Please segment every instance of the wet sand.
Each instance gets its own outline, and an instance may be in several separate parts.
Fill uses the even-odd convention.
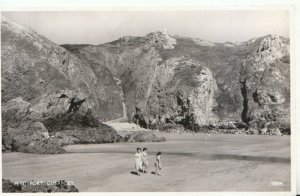
[[[167,142],[160,143],[128,143],[106,144],[80,145],[66,146],[67,154],[45,155],[18,153],[6,153],[2,154],[3,168],[3,178],[15,181],[20,180],[56,180],[63,179],[73,181],[80,192],[89,191],[95,192],[100,191],[184,191],[290,191],[290,136],[282,136],[232,135],[211,134],[209,139],[205,140],[206,135],[186,133],[182,134],[164,133],[157,134],[166,137]],[[140,176],[134,174],[134,155],[136,147],[148,147],[150,166],[147,173]],[[155,153],[162,150],[162,157],[163,165],[162,176],[153,176]],[[282,182],[277,185],[271,183]]]

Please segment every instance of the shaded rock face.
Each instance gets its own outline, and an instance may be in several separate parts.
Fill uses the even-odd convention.
[[[289,110],[290,106],[289,95],[289,40],[280,36],[271,35],[239,43],[214,43],[198,39],[194,39],[177,36],[170,36],[165,32],[147,34],[145,37],[125,37],[110,43],[94,46],[64,46],[82,59],[99,66],[106,66],[114,76],[118,77],[122,82],[128,118],[141,126],[149,128],[157,128],[165,124],[181,124],[190,129],[202,127],[230,128],[254,128],[260,130],[261,121],[265,121],[267,130],[269,125],[278,122],[280,131],[289,131]]]
[[[69,185],[68,186],[67,181],[61,180],[56,183],[52,185],[47,185],[47,183],[38,183],[41,181],[32,181],[31,183],[37,185],[30,185],[30,183],[29,181],[23,185],[19,184],[15,184],[9,180],[5,179],[2,179],[2,192],[5,193],[21,193],[25,192],[29,193],[44,192],[48,193],[51,192],[79,192],[79,190],[73,185]]]

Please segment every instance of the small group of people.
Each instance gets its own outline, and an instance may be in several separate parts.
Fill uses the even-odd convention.
[[[147,173],[146,169],[148,168],[149,164],[148,156],[147,152],[147,148],[142,148],[144,149],[138,148],[137,147],[137,151],[135,154],[135,168],[138,176],[140,176],[140,172],[145,173]],[[154,166],[155,166],[155,175],[161,175],[162,164],[161,161],[161,153],[160,151],[156,154],[156,158]]]

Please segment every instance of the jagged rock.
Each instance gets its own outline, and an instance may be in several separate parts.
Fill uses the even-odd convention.
[[[263,89],[265,90],[257,90],[255,96],[258,96],[256,97],[258,105],[270,105],[281,104],[285,102],[285,96],[276,91],[267,89]]]
[[[282,39],[279,36],[275,35],[269,35],[265,37],[264,37],[260,43],[256,51],[256,53],[253,57],[255,58],[255,62],[257,62],[257,64],[269,64],[273,62],[277,59],[279,59],[283,57],[288,53],[289,53],[289,48],[287,44],[283,43]],[[262,68],[262,66],[258,66],[261,68]]]
[[[58,140],[53,139],[49,137],[48,133],[49,134],[47,130],[40,131],[39,129],[32,129],[12,128],[8,128],[7,131],[3,132],[3,135],[2,140],[5,148],[4,151],[15,151],[31,153],[47,153],[52,154],[61,153],[65,152]]]
[[[22,100],[19,96],[18,98],[11,100],[3,105],[2,112],[3,120],[2,118],[3,126],[3,136],[2,140],[6,149],[10,151],[35,152],[31,150],[26,150],[25,147],[30,147],[30,149],[34,149],[38,151],[46,152],[50,148],[45,145],[41,145],[40,142],[47,140],[43,140],[49,138],[49,134],[48,131],[43,124],[36,119],[31,116],[30,108],[30,104],[27,102]],[[56,145],[57,150],[55,150],[59,152],[63,152],[62,148]],[[52,149],[48,153],[53,153]],[[36,144],[39,147],[35,147]]]
[[[3,151],[17,151],[29,153],[64,153],[63,145],[66,145],[80,143],[105,143],[122,141],[122,137],[118,135],[114,129],[108,126],[103,124],[96,118],[91,109],[92,105],[88,100],[83,102],[80,101],[85,99],[85,94],[77,94],[73,91],[67,90],[63,90],[47,94],[35,99],[30,105],[19,98],[10,101],[6,104],[3,105],[2,115],[6,117],[3,120],[3,124],[5,124],[3,138]],[[81,102],[81,105],[76,105],[75,110],[69,110],[73,103],[77,103]],[[75,94],[78,100],[74,101]],[[23,115],[25,110],[26,115]]]
[[[156,47],[160,49],[173,49],[176,44],[176,39],[171,37],[167,34],[166,30],[162,31],[162,32],[160,31],[156,32],[147,34],[145,38],[146,39],[146,43],[145,48],[148,48],[152,46]]]
[[[23,192],[31,193],[44,192],[48,193],[53,192],[79,192],[79,190],[73,185],[68,185],[68,182],[64,180],[60,180],[48,185],[47,182],[37,181],[31,181],[23,182],[19,184],[17,183],[15,184],[9,180],[5,179],[2,179],[2,192],[7,193],[25,193]]]

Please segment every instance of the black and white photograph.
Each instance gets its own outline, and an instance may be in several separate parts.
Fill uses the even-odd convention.
[[[294,136],[291,124],[291,69],[292,25],[291,10],[286,8],[270,9],[165,9],[66,10],[1,11],[1,69],[2,193],[67,192],[254,192],[290,193],[293,185],[291,142]]]

